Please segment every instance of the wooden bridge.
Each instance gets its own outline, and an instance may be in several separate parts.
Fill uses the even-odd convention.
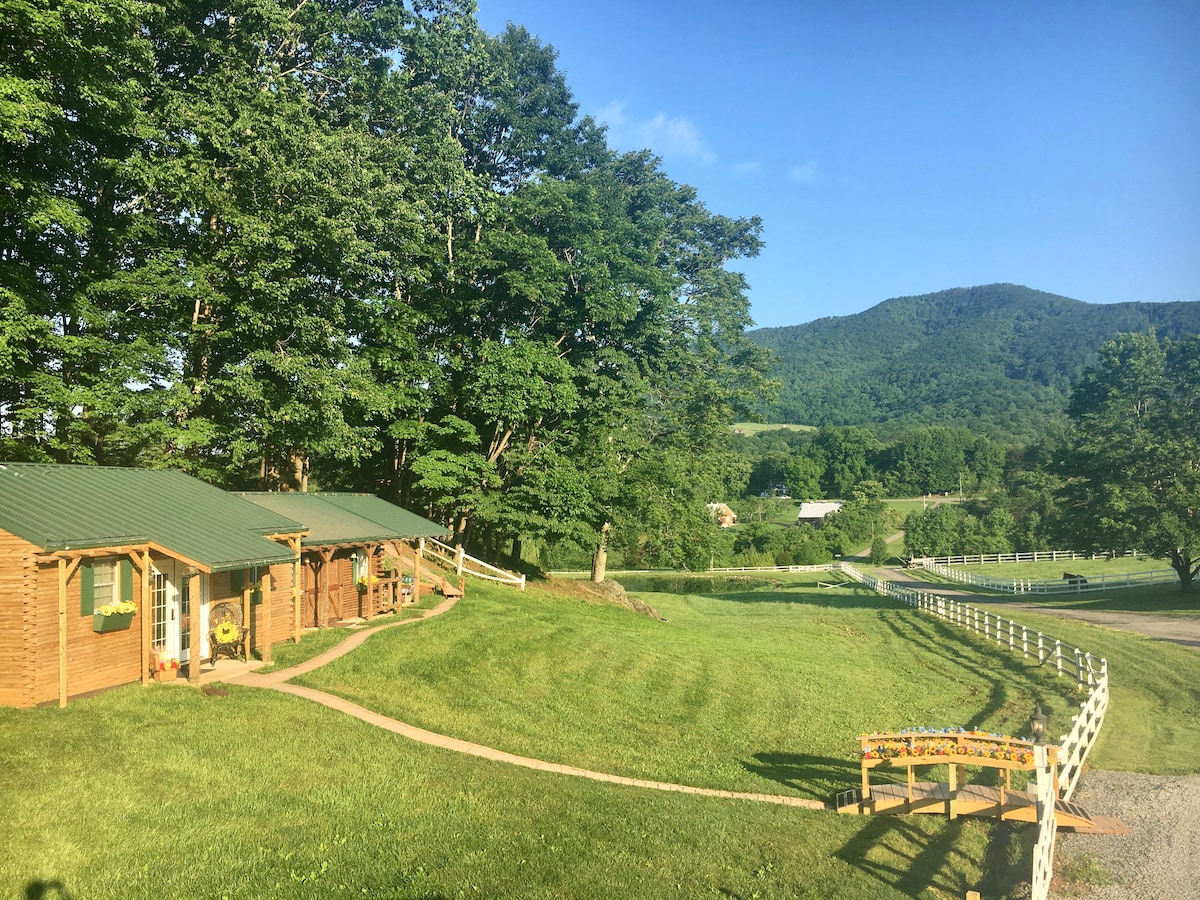
[[[1011,789],[1011,771],[1035,771],[1033,741],[963,730],[920,730],[866,735],[861,736],[862,787],[840,793],[835,804],[839,812],[850,814],[943,814],[952,819],[960,815],[978,816],[1033,823],[1037,821],[1036,793]],[[1130,832],[1118,818],[1092,816],[1080,805],[1059,799],[1054,803],[1057,828],[1067,831],[1115,834]],[[995,786],[969,783],[966,779],[967,766],[995,769],[1004,773],[1000,783]],[[870,784],[870,772],[879,767],[905,767],[907,780],[903,783]],[[915,781],[917,767],[947,765],[948,782]],[[1048,747],[1049,757],[1056,773],[1056,748]]]

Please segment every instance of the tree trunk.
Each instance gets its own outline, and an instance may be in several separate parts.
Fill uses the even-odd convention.
[[[608,535],[611,529],[610,523],[606,522],[602,526],[599,546],[593,557],[591,577],[591,582],[599,583],[605,580],[607,558],[607,545]]]
[[[1181,591],[1187,593],[1191,592],[1194,578],[1196,573],[1193,569],[1191,555],[1187,551],[1179,550],[1173,550],[1170,556],[1171,567],[1177,572],[1179,578]]]

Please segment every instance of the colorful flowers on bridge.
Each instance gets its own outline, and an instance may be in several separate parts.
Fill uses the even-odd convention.
[[[859,756],[865,760],[952,757],[976,757],[982,760],[994,760],[1029,765],[1033,765],[1033,749],[1025,739],[961,728],[939,729],[920,728],[884,735],[860,735],[865,742]]]

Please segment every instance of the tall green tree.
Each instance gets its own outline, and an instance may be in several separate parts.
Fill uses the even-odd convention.
[[[0,249],[0,456],[75,462],[109,461],[106,440],[123,429],[133,395],[130,387],[161,360],[163,351],[143,328],[139,287],[123,276],[127,265],[141,253],[137,235],[146,227],[143,187],[131,162],[151,136],[142,100],[154,78],[153,48],[146,35],[154,19],[152,6],[129,0],[100,4],[73,0],[0,0],[0,232],[5,236]]]
[[[1066,519],[1088,546],[1098,550],[1136,550],[1167,558],[1179,577],[1182,590],[1190,591],[1200,566],[1200,431],[1195,427],[1200,406],[1200,335],[1176,344],[1159,340],[1154,331],[1121,335],[1101,348],[1098,364],[1087,370],[1072,392],[1069,410],[1072,422],[1063,464],[1067,482],[1063,489]]]
[[[395,192],[389,189],[384,142],[371,130],[372,98],[382,83],[386,55],[403,25],[395,7],[259,0],[220,7],[192,0],[167,7],[158,42],[159,79],[147,105],[159,136],[144,156],[148,195],[160,232],[154,251],[137,274],[161,289],[151,295],[173,368],[149,389],[143,452],[222,482],[273,487],[302,485],[311,455],[358,459],[379,445],[360,408],[382,404],[368,365],[356,351],[370,318],[367,308],[386,287],[387,223],[397,217]]]

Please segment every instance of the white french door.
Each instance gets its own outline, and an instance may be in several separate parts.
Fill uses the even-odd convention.
[[[153,564],[151,572],[152,628],[152,645],[162,656],[178,658],[183,665],[189,661],[190,636],[189,631],[192,599],[186,574],[186,566],[174,560],[159,560]],[[207,620],[207,595],[208,575],[200,574],[199,621],[201,626],[200,651],[202,657],[208,652],[204,626]]]

